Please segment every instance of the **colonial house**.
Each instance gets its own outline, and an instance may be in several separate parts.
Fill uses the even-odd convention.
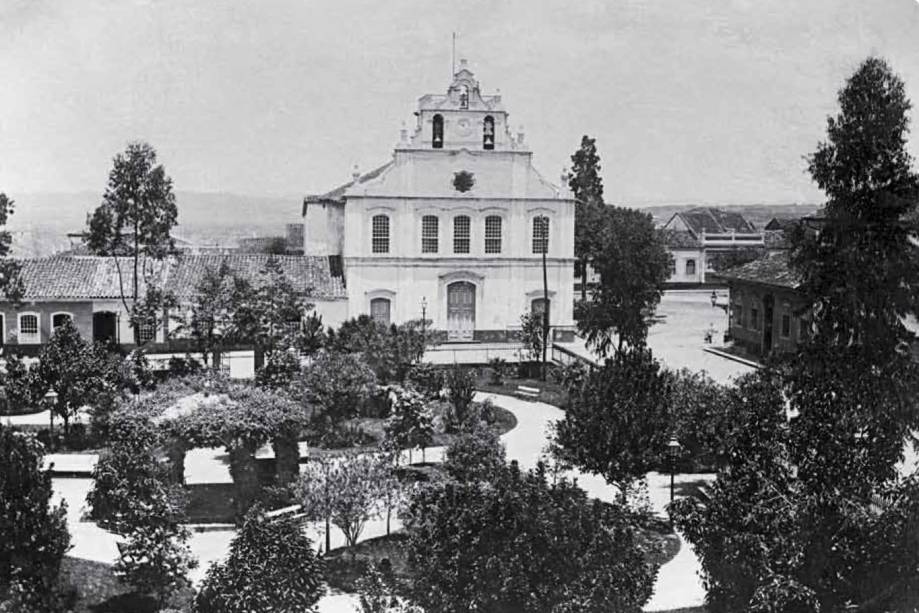
[[[709,207],[698,207],[685,211],[675,213],[663,227],[667,244],[673,258],[671,273],[668,284],[672,286],[692,286],[710,282],[707,276],[714,270],[715,260],[719,253],[753,249],[763,249],[765,236],[740,214]]]
[[[56,328],[71,319],[84,338],[115,343],[127,348],[134,345],[134,336],[122,296],[133,296],[132,259],[94,256],[54,256],[45,258],[21,260],[21,277],[25,291],[21,303],[0,302],[0,345],[16,346],[18,353],[35,354]],[[347,300],[342,277],[334,275],[328,257],[270,256],[257,254],[199,255],[182,253],[159,262],[147,262],[139,283],[139,296],[144,296],[148,287],[157,286],[177,296],[182,311],[195,299],[195,290],[207,268],[216,269],[225,262],[233,272],[257,284],[269,257],[274,257],[294,285],[314,303],[325,324],[336,326],[347,318]],[[139,329],[140,340],[151,353],[190,349],[189,344],[175,337],[179,326],[174,313],[162,313],[162,320]]]
[[[523,312],[548,310],[556,338],[573,335],[574,201],[563,180],[557,187],[537,173],[522,130],[512,133],[501,95],[484,95],[464,59],[445,94],[427,94],[418,100],[414,130],[403,129],[390,161],[364,174],[355,170],[352,180],[324,194],[304,198],[304,253],[311,256],[341,256],[346,283],[349,316],[367,313],[379,321],[397,323],[426,316],[448,341],[512,341]],[[544,299],[543,276],[548,284],[548,304]]]
[[[809,309],[798,292],[799,281],[789,266],[786,251],[767,255],[735,268],[713,274],[714,278],[728,285],[730,292],[728,316],[730,336],[734,346],[753,357],[760,357],[775,352],[795,351],[798,343],[808,335],[807,321]]]

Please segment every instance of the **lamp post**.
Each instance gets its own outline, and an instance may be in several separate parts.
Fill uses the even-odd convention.
[[[667,451],[670,462],[670,502],[674,502],[675,463],[681,448],[679,441],[674,437],[671,438],[667,444]]]
[[[427,304],[426,297],[423,296],[421,301],[422,317],[422,336],[423,346],[426,346],[426,312]]]
[[[52,387],[45,395],[40,402],[49,410],[49,443],[53,448],[54,440],[53,431],[54,411],[58,396],[57,392]]]

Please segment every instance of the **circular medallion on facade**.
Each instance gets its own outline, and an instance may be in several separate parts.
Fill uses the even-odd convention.
[[[467,192],[475,185],[475,179],[473,173],[464,170],[454,173],[453,185],[455,189],[460,192]]]

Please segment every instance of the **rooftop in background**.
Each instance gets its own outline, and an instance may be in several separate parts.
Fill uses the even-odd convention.
[[[159,262],[148,260],[144,277],[172,292],[181,300],[190,299],[207,268],[215,269],[225,261],[231,270],[256,284],[269,258],[275,258],[296,288],[318,299],[335,300],[346,298],[343,276],[333,274],[330,258],[315,256],[273,256],[261,254],[237,254],[207,255],[182,254]],[[50,299],[76,300],[107,299],[120,299],[123,289],[126,296],[134,293],[130,259],[95,256],[53,256],[48,258],[22,259],[22,277],[25,287],[25,300]],[[143,296],[146,286],[145,282],[139,292]]]
[[[796,274],[790,269],[787,253],[779,252],[762,257],[743,265],[713,274],[718,279],[728,282],[737,281],[779,288],[794,289],[800,286],[800,281]]]
[[[703,234],[728,234],[732,233],[745,234],[757,233],[756,228],[746,220],[742,214],[712,207],[697,207],[686,211],[675,213],[665,226],[666,228],[690,231],[694,236],[699,237]]]

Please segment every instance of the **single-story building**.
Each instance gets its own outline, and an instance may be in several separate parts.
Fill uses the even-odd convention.
[[[756,358],[775,352],[785,352],[794,351],[801,340],[807,337],[809,308],[798,291],[799,281],[789,266],[787,252],[783,251],[770,254],[738,267],[717,273],[717,279],[727,285],[730,291],[729,308],[729,330],[734,346]]]
[[[36,354],[42,344],[46,343],[55,329],[69,319],[86,339],[113,342],[128,349],[134,346],[134,336],[123,296],[133,296],[133,261],[129,258],[116,258],[97,256],[52,256],[21,260],[21,276],[25,292],[21,303],[0,302],[0,346],[15,346],[24,354]],[[308,297],[326,325],[337,326],[347,318],[347,297],[340,266],[336,275],[329,257],[307,256],[273,256],[257,254],[198,255],[182,253],[160,261],[147,261],[140,277],[139,295],[143,297],[148,287],[160,287],[176,296],[182,309],[187,309],[194,299],[199,282],[208,268],[215,270],[224,262],[232,271],[257,284],[269,258],[277,260],[290,281]],[[180,325],[172,313],[162,313],[162,320],[140,331],[141,342],[153,353],[183,350],[190,346],[186,339],[174,338]]]

